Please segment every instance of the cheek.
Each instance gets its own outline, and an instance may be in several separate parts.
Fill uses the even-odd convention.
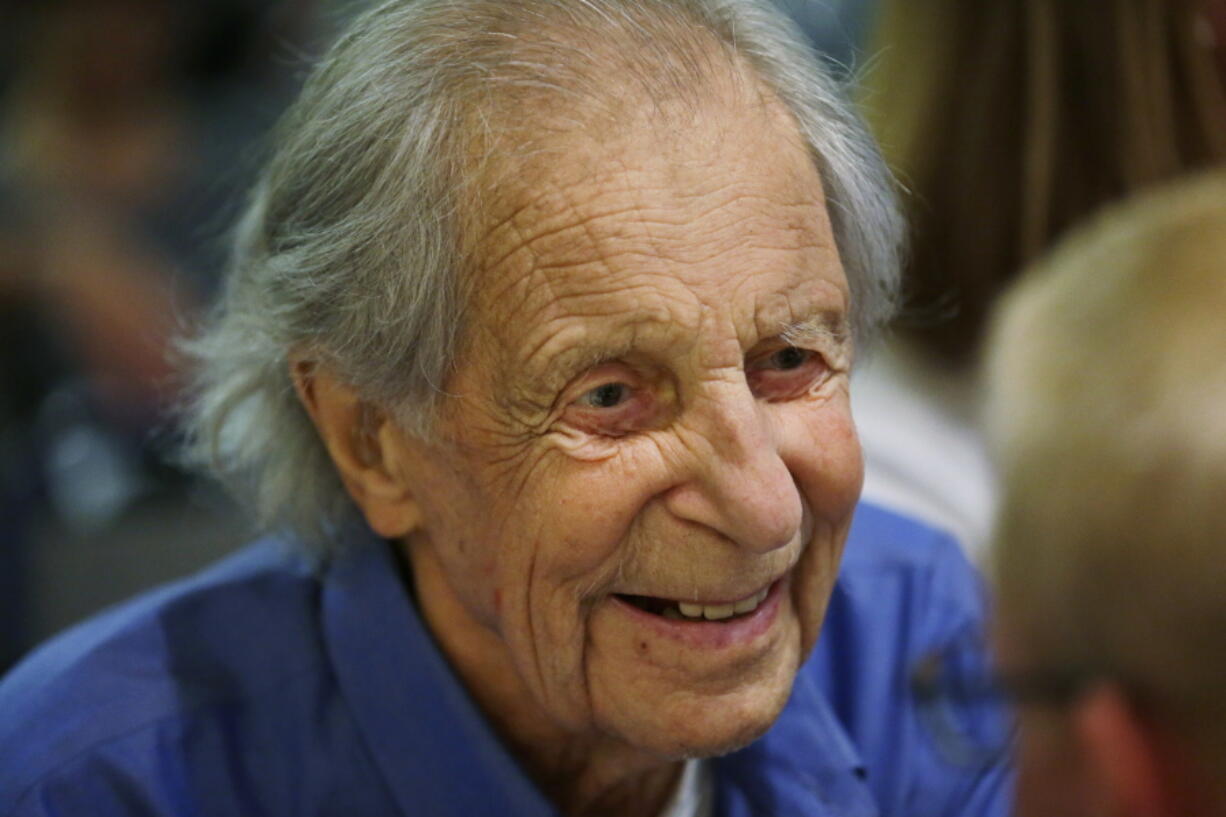
[[[644,458],[620,456],[597,462],[575,459],[555,446],[495,467],[464,461],[465,469],[434,469],[422,482],[422,498],[431,544],[452,580],[453,589],[473,614],[485,624],[510,636],[509,630],[530,628],[540,616],[573,618],[575,602],[601,591],[605,574],[614,575],[622,556],[621,547],[650,489],[643,486]]]
[[[784,418],[782,453],[807,506],[811,528],[808,545],[796,570],[792,597],[801,630],[801,648],[807,653],[818,637],[831,591],[837,577],[844,546],[863,480],[863,467],[858,439],[845,400],[815,405],[793,405]]]
[[[837,524],[853,511],[862,487],[864,470],[859,441],[846,399],[840,399],[826,404],[793,407],[783,418],[783,441],[781,447],[786,462],[817,521]]]
[[[542,460],[542,466],[522,496],[521,507],[543,509],[548,521],[545,526],[557,537],[569,540],[570,548],[588,552],[608,552],[616,549],[624,539],[643,509],[655,495],[667,487],[667,473],[660,450],[644,436],[633,440],[621,440],[614,454],[597,461],[574,458],[561,446]]]
[[[457,449],[434,452],[420,473],[415,492],[423,509],[423,528],[416,538],[430,548],[446,573],[451,590],[473,618],[491,630],[500,630],[500,618],[517,603],[517,588],[523,584],[524,565],[532,565],[533,547],[541,532],[542,514],[522,514],[523,499],[516,490],[517,481],[511,470],[487,464]]]
[[[499,539],[495,563],[496,589],[502,590],[500,613],[510,615],[516,602],[530,616],[546,615],[570,619],[581,612],[582,604],[603,594],[632,555],[625,545],[653,488],[643,479],[644,463],[623,455],[599,462],[576,460],[556,451],[541,458],[540,463],[511,494],[514,501],[499,503],[496,497],[481,515],[506,519],[503,536]],[[531,588],[514,603],[508,598],[518,588]]]
[[[1057,719],[1042,711],[1022,712],[1016,762],[1018,771],[1016,797],[1017,814],[1021,817],[1085,817],[1093,813],[1083,788],[1084,769],[1067,733]]]

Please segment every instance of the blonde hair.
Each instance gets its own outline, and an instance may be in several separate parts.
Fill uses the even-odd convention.
[[[1160,190],[1104,214],[1066,240],[1007,297],[990,336],[988,367],[990,432],[1001,468],[1003,491],[993,561],[1003,620],[1035,660],[1059,667],[1086,667],[1116,677],[1144,693],[1156,710],[1202,747],[1211,779],[1226,780],[1226,464],[1226,172]]]
[[[1071,3],[1060,0],[894,0],[886,3],[873,42],[875,65],[867,73],[863,105],[890,165],[910,191],[911,252],[903,283],[911,317],[907,332],[937,358],[954,365],[973,363],[990,305],[1015,277],[1068,229],[1100,207],[1154,184],[1226,159],[1226,95],[1201,0],[1099,0]]]

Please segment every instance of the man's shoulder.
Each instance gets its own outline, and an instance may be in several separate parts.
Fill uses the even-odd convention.
[[[0,815],[11,812],[20,797],[40,780],[106,746],[142,740],[146,751],[202,712],[226,706],[242,707],[246,702],[279,689],[296,676],[316,674],[324,659],[317,622],[319,585],[309,563],[282,540],[264,539],[194,576],[157,589],[122,604],[59,635],[30,655],[0,682]]]
[[[932,612],[929,603],[939,604],[941,612],[960,617],[982,617],[984,610],[985,597],[980,573],[968,560],[962,547],[950,534],[904,513],[867,502],[860,502],[850,531],[842,564],[836,596],[876,595],[885,592],[920,612]],[[915,598],[915,592],[930,594],[923,598]]]
[[[802,672],[818,686],[857,749],[883,813],[911,813],[996,815],[1007,813],[1007,769],[999,763],[987,768],[965,767],[943,753],[924,710],[911,692],[911,677],[919,663],[935,653],[956,654],[965,666],[982,666],[987,660],[985,636],[988,603],[980,577],[952,536],[908,516],[867,503],[861,503],[852,528],[838,581],[832,594],[819,642]],[[985,708],[964,714],[968,722],[997,723],[1004,714]]]
[[[949,534],[903,514],[862,501],[850,532],[841,569],[831,600],[814,664],[832,678],[850,682],[859,668],[875,678],[901,673],[929,652],[965,637],[981,638],[987,614],[987,596],[979,573],[967,560],[960,546]]]
[[[951,534],[910,514],[870,501],[862,500],[857,507],[850,533],[843,566],[858,569],[875,565],[881,567],[889,564],[918,566],[954,562],[960,566],[966,562],[964,551]]]

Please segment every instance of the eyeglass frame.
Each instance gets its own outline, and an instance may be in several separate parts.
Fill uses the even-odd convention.
[[[1114,676],[1089,666],[1024,670],[989,670],[977,684],[941,672],[941,666],[949,660],[952,648],[933,650],[916,663],[910,675],[910,692],[916,702],[919,716],[936,743],[939,751],[950,763],[965,767],[983,767],[998,764],[1009,754],[1015,743],[1017,734],[1016,709],[1021,706],[1067,707],[1073,705],[1095,684]],[[1006,716],[1010,719],[1007,737],[997,746],[978,745],[957,726],[949,707],[995,701],[1007,708]]]

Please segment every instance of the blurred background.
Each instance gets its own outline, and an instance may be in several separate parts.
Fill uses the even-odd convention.
[[[0,0],[0,671],[35,643],[87,614],[153,584],[191,571],[242,543],[252,532],[225,496],[173,466],[175,434],[166,417],[177,396],[172,341],[206,309],[224,267],[227,231],[260,162],[268,129],[294,93],[308,65],[361,0]],[[914,230],[905,315],[883,347],[857,374],[853,392],[868,463],[867,495],[953,532],[976,559],[983,550],[995,483],[980,441],[976,368],[980,330],[993,302],[1023,266],[1098,207],[1159,181],[1226,160],[1225,58],[1219,44],[1226,25],[1224,0],[778,0],[842,76],[855,77],[858,97],[901,181]]]
[[[0,0],[0,670],[33,644],[85,615],[159,581],[191,571],[241,542],[250,533],[224,495],[173,466],[174,432],[166,418],[177,396],[172,340],[197,318],[217,287],[225,257],[225,234],[259,163],[263,136],[295,91],[301,74],[344,12],[314,0]]]

